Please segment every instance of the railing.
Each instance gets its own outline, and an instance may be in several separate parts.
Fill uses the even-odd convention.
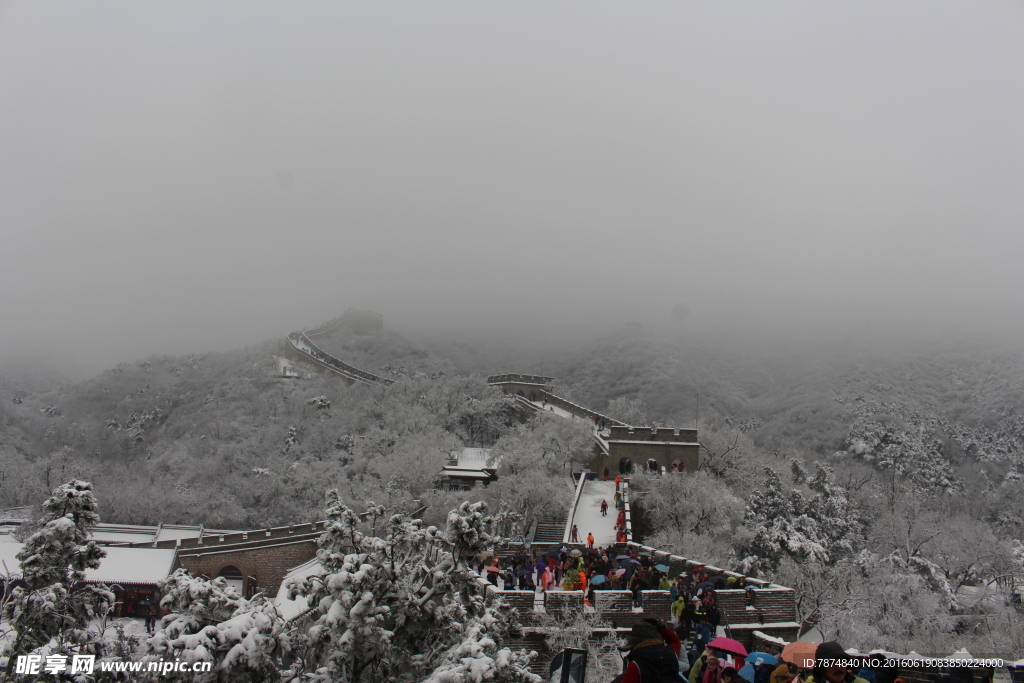
[[[540,391],[541,395],[546,398],[548,403],[580,417],[600,420],[609,425],[622,426],[629,426],[624,423],[608,416],[604,415],[546,391]]]
[[[571,529],[574,523],[575,516],[582,493],[587,481],[587,476],[586,472],[581,472],[579,481],[576,490],[573,503],[569,511],[567,518],[566,527],[563,536],[563,543],[570,543]]]

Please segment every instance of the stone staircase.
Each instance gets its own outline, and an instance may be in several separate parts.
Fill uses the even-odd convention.
[[[564,535],[567,521],[565,515],[544,515],[538,519],[534,539],[534,543],[550,543],[557,544],[562,542]]]

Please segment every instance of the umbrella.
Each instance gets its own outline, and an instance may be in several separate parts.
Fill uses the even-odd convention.
[[[524,569],[519,571],[517,575],[518,576],[523,577],[521,576],[531,575],[534,573],[534,569],[530,568],[532,569]]]
[[[600,585],[606,581],[606,577],[603,575],[595,575],[590,581],[591,585]]]
[[[739,642],[733,639],[722,637],[717,637],[708,643],[708,647],[721,650],[734,655],[746,657],[747,653],[746,648]]]
[[[598,549],[593,548],[590,548],[586,549],[585,554],[590,555],[595,555],[599,553]]]
[[[760,651],[756,651],[748,654],[746,657],[747,662],[753,667],[759,657],[764,660],[763,664],[774,666],[778,664],[778,659],[773,655]]]
[[[501,572],[502,570],[497,567],[489,566],[485,569],[489,572]]]
[[[621,555],[614,558],[617,560],[626,560],[631,558],[627,555]]]
[[[787,662],[792,663],[801,668],[810,669],[814,668],[815,654],[818,644],[804,641],[795,641],[786,645],[783,649],[780,659]]]
[[[698,584],[697,589],[715,589],[715,584],[709,581]]]
[[[754,668],[750,662],[746,662],[738,671],[738,675],[749,683],[754,683],[755,677],[755,673]]]
[[[669,567],[663,564],[659,564],[655,565],[655,567],[658,571],[667,572],[669,571]]]
[[[578,549],[574,549],[570,551],[569,555],[573,557],[577,557],[577,558],[582,556],[582,552]]]
[[[621,576],[625,574],[625,569],[617,569],[614,571],[614,575]]]
[[[641,564],[638,560],[634,559],[630,559],[629,558],[628,563],[631,563],[639,565]]]

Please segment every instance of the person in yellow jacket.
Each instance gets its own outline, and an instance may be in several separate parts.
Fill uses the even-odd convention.
[[[688,603],[683,595],[680,595],[672,605],[671,610],[674,624],[678,625],[686,608]]]

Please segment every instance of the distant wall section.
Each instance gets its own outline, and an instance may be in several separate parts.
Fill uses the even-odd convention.
[[[607,454],[599,453],[592,461],[590,466],[592,470],[600,474],[607,467],[612,474],[626,473],[623,467],[627,462],[631,471],[646,467],[652,461],[657,464],[659,470],[663,467],[669,471],[674,465],[689,473],[697,470],[699,462],[699,443],[696,429],[649,428],[612,425],[609,429]]]

